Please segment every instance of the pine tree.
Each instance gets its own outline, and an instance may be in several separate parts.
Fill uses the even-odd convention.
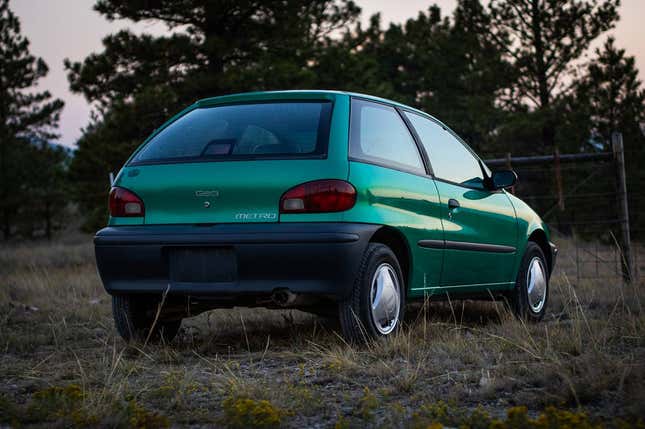
[[[375,14],[370,19],[369,25],[364,29],[360,21],[353,27],[347,27],[340,36],[333,37],[328,36],[323,39],[315,59],[311,63],[310,67],[316,78],[313,87],[371,94],[382,97],[401,100],[401,94],[394,90],[393,82],[384,78],[384,71],[385,67],[380,58],[372,49],[373,44],[378,44],[383,34],[381,27],[380,14]]]
[[[601,49],[596,49],[596,58],[590,62],[586,77],[578,89],[578,98],[585,98],[589,104],[590,117],[595,131],[609,144],[612,131],[620,131],[631,140],[642,140],[642,134],[640,130],[640,124],[645,122],[645,93],[639,80],[634,57],[626,56],[625,50],[617,48],[613,37],[609,37]]]
[[[588,65],[586,75],[576,90],[577,107],[588,115],[588,133],[599,143],[604,145],[604,150],[611,150],[611,133],[620,132],[623,136],[625,153],[627,184],[630,212],[630,221],[635,236],[641,236],[645,231],[645,203],[637,191],[645,185],[645,137],[642,130],[645,123],[645,92],[639,79],[634,57],[626,55],[625,50],[616,47],[614,38],[609,37],[602,48],[596,49],[596,57]]]
[[[585,54],[591,42],[604,32],[612,28],[618,19],[617,9],[621,0],[492,0],[489,6],[491,17],[490,34],[513,64],[518,78],[512,93],[512,102],[516,111],[523,112],[536,111],[527,118],[519,118],[525,122],[519,128],[526,129],[530,122],[537,123],[540,132],[541,152],[554,150],[557,146],[556,135],[557,129],[556,108],[561,96],[569,92],[575,62]]]
[[[513,84],[515,77],[514,72],[507,61],[503,60],[503,52],[491,38],[487,32],[491,24],[491,19],[479,0],[459,0],[453,15],[451,26],[444,36],[436,40],[430,61],[433,66],[426,77],[427,85],[426,93],[431,97],[421,97],[420,107],[436,115],[453,128],[480,153],[485,154],[494,151],[493,143],[495,130],[503,123],[505,116],[497,101],[505,90]]]
[[[37,154],[36,149],[46,147],[48,140],[57,137],[54,133],[63,104],[62,100],[52,99],[50,92],[28,92],[49,71],[43,59],[35,57],[29,53],[29,41],[21,34],[19,21],[9,8],[8,0],[0,0],[0,211],[1,229],[5,239],[9,239],[14,230],[16,218],[29,200],[29,178],[35,167],[33,160]]]
[[[329,36],[355,21],[360,11],[351,0],[269,0],[260,2],[251,0],[98,0],[94,8],[109,20],[126,19],[136,22],[160,22],[166,24],[170,34],[166,36],[136,35],[125,30],[105,38],[103,52],[90,55],[81,62],[65,61],[72,91],[83,94],[97,109],[96,117],[79,142],[79,148],[71,166],[71,176],[75,184],[74,196],[89,217],[85,228],[92,229],[104,223],[106,218],[105,201],[108,173],[119,169],[133,150],[157,127],[182,108],[200,98],[254,90],[293,89],[318,86],[313,66]]]
[[[72,90],[83,94],[90,102],[97,102],[102,106],[130,98],[144,88],[159,85],[167,86],[178,92],[182,103],[200,98],[234,92],[259,89],[306,86],[314,77],[307,68],[307,63],[314,56],[319,43],[324,37],[354,21],[360,11],[351,0],[296,0],[287,2],[279,0],[258,1],[246,0],[184,0],[180,1],[158,0],[98,0],[94,8],[109,20],[126,19],[136,22],[162,22],[173,33],[169,36],[156,37],[123,31],[104,39],[105,52],[90,55],[82,63],[66,61]]]
[[[399,101],[424,110],[440,118],[477,149],[491,150],[492,135],[503,119],[503,113],[496,102],[500,95],[512,82],[513,73],[508,63],[502,59],[502,52],[487,34],[491,19],[479,0],[459,0],[452,17],[443,17],[440,8],[434,5],[402,24],[390,24],[386,30],[381,30],[380,15],[373,15],[366,30],[359,27],[343,37],[342,44],[346,53],[334,51],[333,58],[342,58],[340,62],[333,60],[321,65],[333,69],[332,75],[345,77],[341,82],[343,88],[356,86],[370,93]],[[354,67],[360,72],[349,72],[345,69],[338,70],[338,64]]]

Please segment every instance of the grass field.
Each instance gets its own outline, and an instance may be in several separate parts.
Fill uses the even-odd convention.
[[[6,245],[0,248],[0,426],[48,426],[161,427],[165,426],[298,427],[514,427],[630,427],[645,415],[645,322],[643,285],[623,286],[620,282],[590,281],[573,285],[561,271],[554,273],[548,315],[542,324],[526,325],[510,316],[502,304],[451,301],[409,308],[405,329],[395,338],[360,348],[346,345],[335,332],[333,323],[300,312],[253,309],[217,310],[186,321],[179,336],[171,345],[127,345],[118,338],[112,324],[110,302],[97,277],[90,237],[79,237],[66,243]],[[567,252],[562,252],[559,263],[566,264]]]

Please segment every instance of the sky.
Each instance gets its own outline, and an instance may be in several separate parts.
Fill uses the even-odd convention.
[[[90,119],[91,107],[82,96],[71,93],[63,65],[63,59],[68,58],[74,61],[82,61],[89,53],[102,51],[102,37],[128,27],[131,31],[161,34],[167,30],[163,24],[135,24],[126,20],[110,22],[91,9],[95,0],[10,0],[10,7],[20,19],[23,33],[30,41],[32,54],[44,58],[50,69],[50,73],[38,83],[38,90],[47,89],[56,97],[64,100],[66,104],[61,116],[59,143],[73,147]],[[621,19],[611,34],[615,35],[618,46],[625,49],[629,55],[635,56],[642,80],[645,74],[645,0],[623,0],[620,11]],[[417,15],[419,11],[426,10],[430,4],[437,3],[445,15],[451,13],[455,6],[457,0],[354,0],[363,9],[362,20],[367,23],[371,15],[377,12],[382,13],[382,22],[386,25],[391,22],[399,23]],[[602,42],[598,41],[595,46]]]

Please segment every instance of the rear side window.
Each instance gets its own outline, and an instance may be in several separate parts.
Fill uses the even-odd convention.
[[[423,163],[415,143],[403,120],[395,109],[389,106],[362,100],[354,99],[351,106],[350,140],[349,155],[353,159],[376,163],[398,169],[420,173],[425,173]]]
[[[281,102],[229,105],[200,108],[191,111],[170,124],[148,142],[134,157],[130,164],[194,161],[250,159],[280,159],[317,157],[326,155],[328,142],[332,103],[324,101],[318,102]]]
[[[478,160],[465,145],[450,132],[438,123],[414,113],[404,112],[412,124],[420,139],[427,153],[435,175],[438,178],[466,186],[479,188],[483,188],[483,174]]]

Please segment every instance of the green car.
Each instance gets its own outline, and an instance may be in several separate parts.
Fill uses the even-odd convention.
[[[244,93],[197,101],[156,130],[132,155],[114,181],[109,199],[110,223],[95,235],[96,259],[102,282],[113,299],[113,312],[118,332],[125,340],[147,338],[171,340],[179,330],[182,319],[211,309],[241,306],[297,309],[338,318],[345,339],[356,342],[391,335],[402,325],[406,303],[430,297],[507,299],[518,316],[531,320],[543,318],[557,248],[550,242],[548,229],[532,209],[504,189],[513,186],[517,177],[513,171],[490,171],[456,134],[431,115],[395,102],[359,94],[318,90]]]

